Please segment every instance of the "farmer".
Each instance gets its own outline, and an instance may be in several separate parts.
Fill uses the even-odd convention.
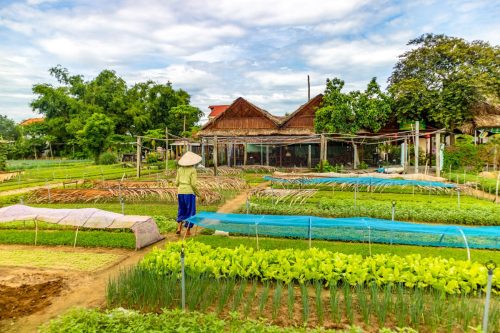
[[[196,187],[197,179],[197,173],[195,167],[195,165],[201,162],[202,158],[198,155],[191,152],[187,152],[179,159],[178,163],[179,167],[177,171],[175,183],[178,189],[178,212],[177,219],[178,225],[176,234],[180,234],[182,230],[182,225],[184,221],[187,229],[186,236],[190,236],[190,230],[193,224],[185,221],[190,217],[196,214],[196,195],[198,192]]]

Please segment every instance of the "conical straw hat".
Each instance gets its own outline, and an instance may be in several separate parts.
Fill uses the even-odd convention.
[[[201,162],[202,161],[202,157],[192,152],[187,152],[179,159],[178,164],[180,166],[192,166],[197,164]]]

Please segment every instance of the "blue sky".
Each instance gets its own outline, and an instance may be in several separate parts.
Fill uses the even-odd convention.
[[[470,40],[479,39],[498,45],[500,40],[500,1],[400,1],[356,0],[344,1],[312,0],[225,0],[217,1],[187,0],[183,1],[61,0],[38,0],[12,1],[0,0],[0,113],[18,121],[35,115],[28,106],[33,97],[31,90],[33,84],[53,81],[47,71],[58,63],[75,74],[83,74],[88,80],[104,69],[113,69],[130,84],[150,79],[160,82],[172,81],[174,88],[182,88],[191,94],[193,104],[206,112],[209,104],[228,104],[240,96],[277,115],[293,111],[307,99],[307,74],[311,75],[312,95],[323,92],[326,78],[336,76],[346,80],[346,90],[363,89],[374,75],[384,88],[398,56],[407,50],[406,42],[426,32],[441,33]]]

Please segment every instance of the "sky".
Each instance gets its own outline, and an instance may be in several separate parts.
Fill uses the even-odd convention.
[[[34,98],[31,89],[37,83],[56,83],[47,70],[59,64],[74,74],[82,74],[89,81],[104,69],[112,69],[130,85],[151,79],[161,83],[171,82],[176,89],[182,88],[191,94],[191,103],[207,113],[209,105],[228,104],[240,96],[276,115],[290,113],[307,100],[307,75],[311,76],[311,96],[324,92],[326,78],[339,77],[346,82],[345,90],[364,89],[371,78],[375,76],[384,89],[399,55],[409,50],[408,41],[425,33],[445,34],[470,40],[485,40],[497,46],[500,42],[500,1],[474,1],[422,0],[408,1],[362,0],[213,0],[209,1],[197,0],[86,0],[0,0],[0,114],[17,121],[36,116],[29,104]]]

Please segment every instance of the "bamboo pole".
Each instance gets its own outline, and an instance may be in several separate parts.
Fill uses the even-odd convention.
[[[165,144],[166,148],[165,160],[166,162],[165,169],[165,173],[169,172],[168,171],[169,154],[168,145],[168,127],[166,127],[166,131],[165,132],[166,136],[166,140]]]
[[[243,158],[243,165],[246,166],[247,164],[247,143],[244,143],[243,146],[244,153]]]
[[[312,149],[310,143],[308,146],[308,152],[307,165],[310,170],[312,166]]]

